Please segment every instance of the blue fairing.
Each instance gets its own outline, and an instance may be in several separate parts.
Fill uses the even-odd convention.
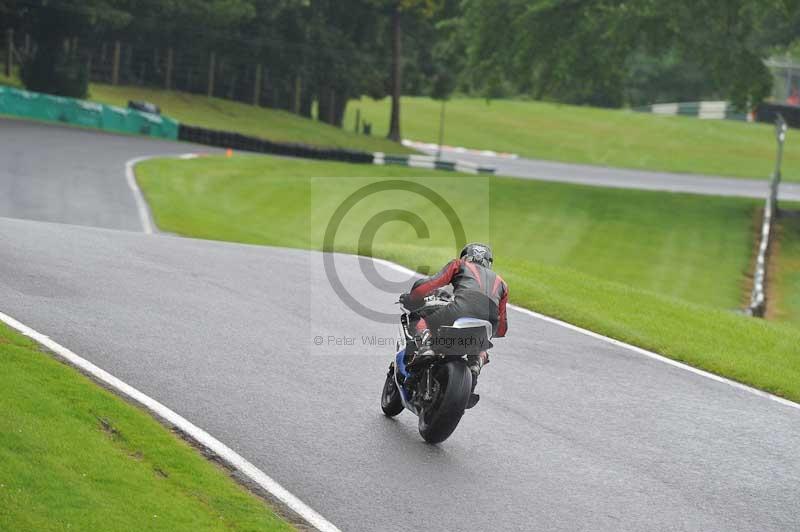
[[[405,348],[396,353],[396,363],[397,373],[402,376],[404,380],[409,377],[409,374],[405,364]],[[408,403],[408,393],[403,384],[402,386],[395,375],[395,381],[398,386],[403,402],[406,408],[412,409]]]
[[[396,365],[400,374],[406,379],[409,375],[405,365],[405,348],[401,350],[396,354]]]

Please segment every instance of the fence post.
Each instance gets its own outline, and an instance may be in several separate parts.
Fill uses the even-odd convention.
[[[114,45],[114,49],[112,69],[112,85],[118,85],[119,81],[120,60],[121,52],[121,45],[120,41],[116,41]]]
[[[442,147],[444,139],[445,113],[445,108],[446,100],[442,99],[440,115],[438,146],[436,157],[437,160],[441,160],[442,151]]]
[[[207,96],[212,98],[214,89],[214,82],[216,63],[216,59],[215,52],[212,51],[210,55],[210,61],[209,66],[208,77]]]
[[[30,35],[26,33],[24,39],[24,52],[27,57],[30,54],[31,50],[31,44]]]
[[[259,106],[260,102],[260,98],[262,77],[262,72],[263,66],[259,63],[256,67],[254,86],[253,99],[253,106]]]
[[[7,55],[6,68],[5,73],[7,77],[11,77],[13,73],[13,60],[14,50],[13,33],[13,29],[7,29]]]
[[[782,115],[778,114],[776,122],[776,131],[777,145],[776,164],[773,177],[771,184],[771,194],[776,211],[778,207],[778,189],[782,176],[781,172],[783,153],[784,144],[786,137],[787,125]]]
[[[169,46],[167,53],[166,67],[165,78],[165,87],[167,91],[171,90],[172,84],[173,57],[174,53],[173,48]]]

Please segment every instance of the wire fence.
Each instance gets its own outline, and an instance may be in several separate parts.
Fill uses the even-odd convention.
[[[800,62],[794,60],[790,58],[772,58],[765,63],[772,73],[773,79],[772,99],[776,102],[786,103],[794,105],[800,105]]]
[[[765,204],[759,244],[754,273],[753,286],[750,301],[747,311],[750,316],[765,317],[767,303],[767,283],[768,261],[774,227],[774,223],[778,213],[778,195],[781,178],[781,170],[783,150],[787,132],[787,125],[782,116],[778,115],[776,122],[776,130],[777,152],[775,169],[771,178],[769,192]]]

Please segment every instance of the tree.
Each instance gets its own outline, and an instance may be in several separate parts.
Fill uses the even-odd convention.
[[[396,142],[401,141],[400,110],[400,103],[402,88],[402,22],[404,16],[432,16],[439,4],[436,0],[390,0],[388,7],[389,11],[391,30],[391,61],[390,82],[391,110],[389,131],[387,137]]]
[[[59,2],[42,1],[26,5],[25,25],[37,44],[36,52],[31,56],[25,58],[21,70],[21,76],[24,86],[31,90],[81,98],[87,96],[88,78],[85,66],[76,53],[65,44],[69,38],[90,33],[92,29],[102,24],[110,27],[122,25],[130,20],[130,14],[116,7],[113,3],[102,0],[66,0]]]
[[[311,46],[309,76],[318,104],[318,119],[338,127],[342,124],[348,100],[366,94],[383,94],[382,80],[385,76],[379,54],[375,53],[383,39],[383,22],[376,11],[376,6],[372,1],[358,0],[313,0],[312,5],[312,19],[308,41]]]
[[[464,7],[470,40],[470,66],[479,76],[474,82],[486,91],[496,84],[510,80],[519,90],[531,93],[534,97],[613,107],[623,105],[628,66],[633,55],[641,52],[656,57],[671,49],[684,62],[704,65],[715,90],[741,107],[759,102],[769,91],[771,79],[761,59],[767,55],[766,41],[786,41],[787,35],[797,31],[797,8],[794,0],[676,0],[672,2],[645,0],[634,2],[623,0],[465,0]]]
[[[626,103],[633,106],[638,106],[656,103],[697,101],[717,99],[721,97],[709,70],[706,66],[684,57],[673,47],[660,53],[649,52],[642,50],[636,52],[629,57],[626,64],[624,86]]]
[[[215,94],[233,98],[238,95],[233,90],[239,70],[237,60],[252,56],[252,45],[241,38],[243,29],[256,17],[255,0],[114,0],[133,16],[130,23],[120,28],[105,28],[96,36],[101,40],[109,42],[119,41],[138,52],[134,59],[140,67],[142,63],[150,63],[149,76],[142,80],[142,74],[146,70],[122,71],[122,80],[134,80],[138,83],[147,82],[162,84],[164,80],[163,67],[152,57],[165,54],[170,47],[176,54],[173,61],[184,69],[182,77],[186,78],[186,71],[192,68],[201,71],[208,67],[210,53],[214,52],[220,56],[216,64],[222,75],[218,78],[225,83],[217,82]],[[198,92],[207,90],[206,76],[196,75],[193,83],[185,82],[184,89]]]
[[[391,14],[391,103],[390,125],[387,137],[396,142],[401,142],[400,117],[400,103],[402,84],[402,67],[401,63],[402,55],[401,1],[396,1],[392,7]]]

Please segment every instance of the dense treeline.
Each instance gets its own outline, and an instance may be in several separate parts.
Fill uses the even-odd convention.
[[[554,98],[563,101],[615,107],[628,103],[650,103],[663,95],[676,96],[675,100],[713,96],[729,99],[740,107],[761,101],[769,92],[772,81],[763,61],[776,47],[786,46],[800,36],[800,0],[636,0],[466,0],[465,23],[470,41],[470,59],[474,72],[479,72],[489,89],[506,83],[540,98]]]
[[[254,87],[264,87],[257,99],[259,104],[290,110],[310,117],[316,107],[318,119],[340,126],[347,100],[365,94],[378,98],[388,95],[392,89],[392,18],[398,19],[397,32],[401,31],[401,22],[430,18],[434,6],[423,1],[361,0],[357,1],[325,0],[0,0],[0,28],[14,28],[22,63],[20,75],[25,85],[32,89],[79,97],[86,94],[88,75],[111,81],[162,84],[195,92],[209,92],[217,96],[255,102]],[[24,34],[33,44],[18,44]]]
[[[730,99],[742,107],[760,101],[768,94],[772,79],[762,60],[778,47],[791,45],[800,35],[800,0],[640,0],[633,2],[622,0],[0,0],[0,29],[14,29],[17,43],[25,35],[20,75],[28,88],[76,96],[85,95],[88,78],[161,85],[285,109],[340,126],[348,99],[364,95],[376,98],[393,96],[390,138],[400,139],[399,94],[427,94],[443,99],[454,91],[491,97],[519,96],[612,107],[664,100],[687,100],[713,97]]]

